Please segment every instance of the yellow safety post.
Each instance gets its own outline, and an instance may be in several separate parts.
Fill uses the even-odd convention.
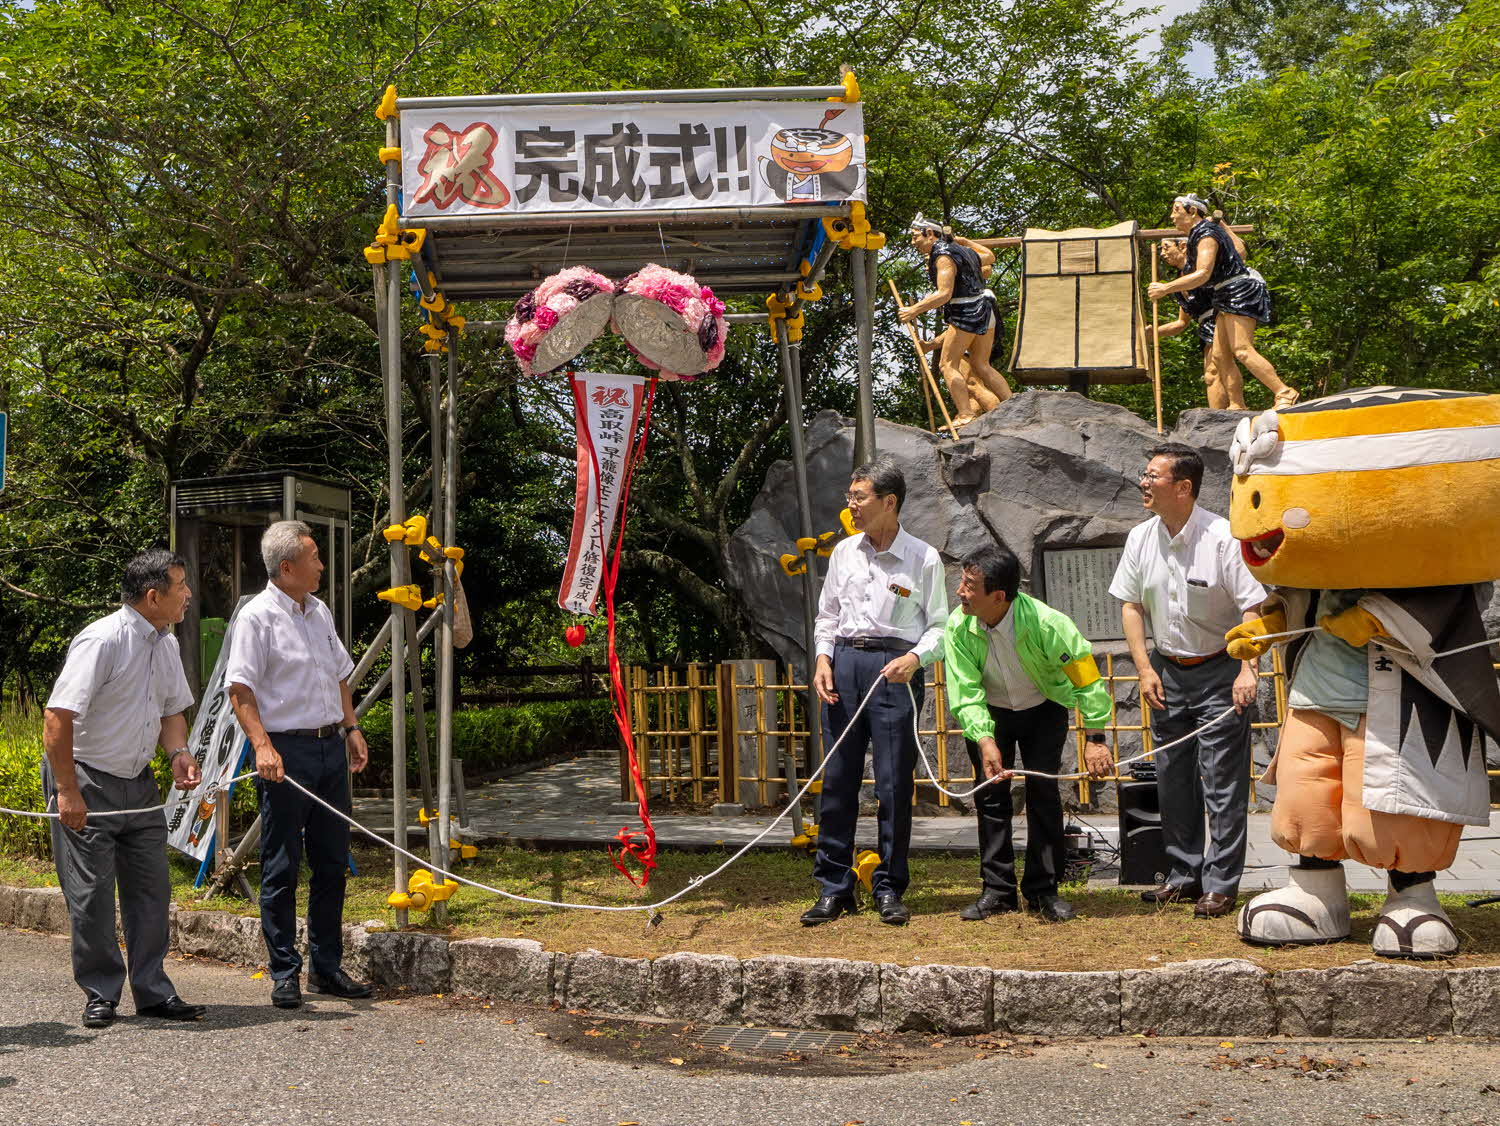
[[[806,849],[811,851],[816,848],[820,829],[816,823],[808,823],[802,832],[792,837],[789,843],[792,847]]]
[[[445,879],[440,882],[434,882],[432,873],[426,869],[418,869],[409,876],[407,892],[392,892],[387,899],[388,905],[398,910],[426,910],[438,903],[447,901],[460,886],[457,882]]]

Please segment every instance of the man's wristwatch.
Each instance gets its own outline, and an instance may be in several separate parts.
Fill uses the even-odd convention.
[[[1106,738],[1103,732],[1089,732],[1086,736],[1086,742],[1092,744],[1102,746],[1106,746]]]
[[[358,732],[362,733],[362,729],[357,723],[347,726],[341,727],[341,737],[347,740],[348,736],[353,733]]]
[[[169,762],[179,754],[192,754],[188,747],[184,746],[168,751]]]

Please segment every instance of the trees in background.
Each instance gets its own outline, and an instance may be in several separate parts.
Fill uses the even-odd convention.
[[[5,299],[0,405],[11,411],[11,476],[0,502],[0,690],[24,695],[44,685],[78,623],[108,601],[123,558],[166,535],[168,486],[181,478],[291,465],[348,484],[357,500],[357,626],[379,616],[369,592],[383,584],[384,438],[368,268],[360,255],[384,204],[372,108],[388,81],[411,93],[796,84],[828,81],[848,62],[866,90],[872,217],[894,236],[881,268],[911,292],[923,284],[898,232],[918,209],[982,234],[1137,219],[1156,226],[1177,191],[1209,191],[1233,220],[1257,224],[1251,257],[1272,283],[1278,322],[1258,338],[1279,369],[1307,395],[1375,381],[1491,389],[1495,384],[1500,208],[1496,206],[1497,0],[1464,6],[1209,2],[1170,29],[1159,57],[1140,57],[1129,13],[1107,0],[900,0],[768,5],[760,0],[447,0],[415,6],[370,0],[69,1],[0,9],[0,293]],[[628,646],[642,659],[710,658],[757,649],[722,568],[727,541],[784,444],[785,407],[768,337],[741,333],[713,379],[663,389],[650,454],[636,485],[624,594]],[[562,616],[551,608],[570,514],[571,425],[556,384],[520,381],[506,354],[465,352],[464,494],[458,540],[470,549],[466,586],[481,626],[468,671],[555,651]],[[808,411],[852,406],[852,311],[840,257],[802,348]],[[904,422],[923,417],[913,358],[881,304],[878,412]],[[1174,412],[1202,402],[1196,348],[1167,345],[1168,408]],[[425,394],[406,405],[413,507],[422,508]],[[1193,76],[1180,61],[1190,42],[1208,42],[1219,62],[1211,81]],[[1148,411],[1149,389],[1117,388],[1109,397]],[[411,339],[403,371],[414,390],[424,373]]]

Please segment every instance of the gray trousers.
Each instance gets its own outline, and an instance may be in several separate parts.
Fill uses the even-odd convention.
[[[1234,896],[1237,892],[1246,856],[1249,782],[1251,708],[1230,715],[1199,735],[1155,755],[1164,849],[1170,863],[1167,884],[1199,886],[1202,891]],[[1224,654],[1192,667],[1182,667],[1154,652],[1150,662],[1162,680],[1166,709],[1151,713],[1153,735],[1158,745],[1175,739],[1201,726],[1232,705],[1232,685],[1243,665]],[[1205,843],[1205,808],[1209,832]]]
[[[89,998],[119,1003],[127,973],[116,936],[115,891],[117,883],[132,993],[137,1009],[159,1003],[176,993],[162,966],[169,947],[170,878],[166,853],[167,828],[163,812],[89,820],[81,832],[74,832],[55,819],[50,822],[54,859],[71,920],[72,961],[75,980]],[[90,812],[148,807],[161,804],[162,798],[149,766],[131,780],[75,763],[79,791]],[[56,811],[55,782],[44,758],[41,775],[49,811]]]

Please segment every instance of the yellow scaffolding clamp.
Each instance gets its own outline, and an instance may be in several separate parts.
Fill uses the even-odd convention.
[[[847,507],[840,511],[840,523],[844,530],[846,535],[851,536],[857,534],[857,528],[854,526],[852,518],[852,511]]]
[[[396,86],[392,83],[386,89],[375,111],[375,115],[378,119],[383,120],[398,116]]]
[[[454,858],[467,860],[475,858],[479,852],[477,846],[457,840],[450,840],[449,845],[450,853],[454,854]]]
[[[879,867],[881,860],[879,854],[872,850],[863,850],[857,856],[854,871],[859,882],[868,890],[872,890],[872,878],[874,870]]]
[[[778,293],[774,292],[767,295],[765,302],[768,312],[768,327],[774,340],[777,335],[777,321],[786,318],[793,301],[791,297],[783,298]]]
[[[828,217],[822,220],[826,236],[842,249],[847,250],[857,247],[876,251],[886,245],[886,237],[883,233],[873,230],[867,217],[864,202],[854,201],[851,205],[851,214],[848,218]]]
[[[460,886],[456,881],[445,880],[435,883],[431,872],[426,869],[418,869],[409,876],[407,892],[392,892],[387,899],[388,905],[398,910],[427,910],[437,903],[448,900]]]
[[[363,251],[367,261],[373,264],[381,264],[410,258],[421,249],[427,234],[426,228],[401,228],[397,205],[390,204],[377,230],[374,242]]]
[[[844,73],[841,80],[845,93],[841,96],[831,96],[825,100],[831,102],[855,103],[861,101],[861,90],[852,70]],[[394,105],[394,98],[392,94],[392,105]]]
[[[786,325],[788,343],[802,340],[805,323],[805,311],[799,308],[796,314],[787,318]]]
[[[391,588],[377,592],[377,598],[397,605],[414,612],[424,604],[419,585],[410,584]]]
[[[389,543],[402,542],[411,547],[420,546],[427,537],[427,518],[421,515],[413,515],[402,523],[387,526],[382,533],[383,538]]]
[[[792,847],[812,850],[816,848],[819,835],[819,826],[815,823],[808,823],[802,832],[792,837],[789,843]]]
[[[807,567],[805,559],[801,554],[785,553],[780,556],[780,564],[785,574],[792,578],[805,574]]]

